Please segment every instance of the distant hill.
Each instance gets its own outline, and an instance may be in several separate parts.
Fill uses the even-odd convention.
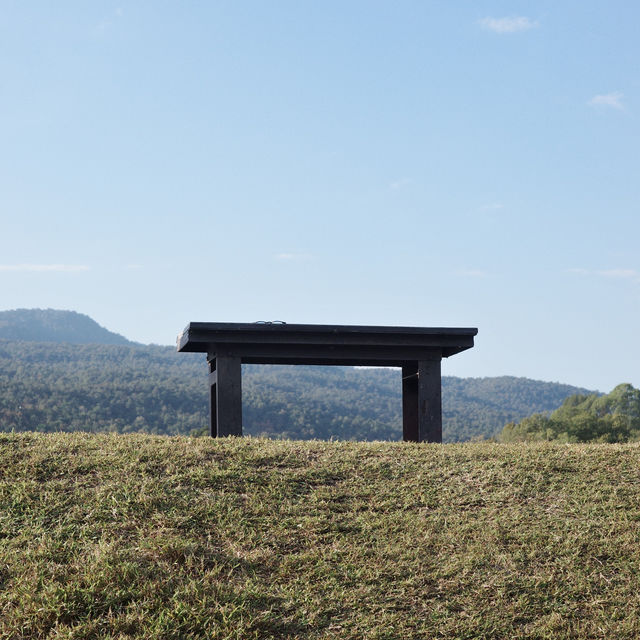
[[[77,344],[27,341],[0,339],[0,431],[78,431],[143,432],[159,434],[185,434],[205,431],[208,421],[207,365],[203,354],[179,354],[171,347],[132,345]],[[347,367],[297,367],[248,365],[243,367],[243,420],[246,434],[281,438],[310,439],[401,440],[401,384],[399,371],[387,369],[359,369]],[[507,422],[516,421],[534,413],[547,412],[557,408],[567,396],[589,391],[570,386],[511,377],[469,379],[443,377],[443,413],[444,441],[453,442],[497,435]]]
[[[72,311],[48,309],[18,309],[7,311],[0,311],[0,339],[11,340],[80,344],[128,345],[134,344],[121,335],[112,332],[102,327],[89,316]]]

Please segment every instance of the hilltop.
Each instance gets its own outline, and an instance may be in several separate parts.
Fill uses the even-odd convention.
[[[322,639],[403,638],[611,638],[632,640],[640,636],[640,595],[637,588],[640,524],[640,448],[636,445],[532,445],[299,442],[249,439],[206,439],[74,434],[0,434],[0,638],[121,638],[153,640],[255,638]]]
[[[89,316],[72,311],[48,309],[16,309],[18,310],[0,311],[0,339],[10,340],[81,344],[131,345],[135,344],[120,335],[112,332],[102,327]]]

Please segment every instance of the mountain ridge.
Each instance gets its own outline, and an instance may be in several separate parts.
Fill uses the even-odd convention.
[[[19,309],[0,311],[0,339],[11,340],[19,340],[33,342],[43,342],[84,344],[134,345],[135,343],[122,336],[103,327],[87,315],[72,310],[38,309]]]

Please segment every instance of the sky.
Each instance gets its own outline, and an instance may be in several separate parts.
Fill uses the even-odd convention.
[[[0,309],[51,308],[84,312],[109,329],[142,343],[171,344],[190,321],[315,323],[479,328],[475,348],[444,361],[442,374],[469,377],[515,375],[608,391],[623,381],[640,387],[640,256],[639,116],[640,110],[640,4],[626,0],[562,2],[311,0],[176,2],[25,2],[0,1]]]

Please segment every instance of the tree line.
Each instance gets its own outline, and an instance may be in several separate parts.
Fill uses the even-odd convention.
[[[132,345],[78,344],[0,340],[0,430],[144,432],[158,434],[201,434],[207,432],[208,414],[207,364],[203,354],[179,354],[171,347]],[[402,431],[400,371],[388,369],[360,369],[349,367],[265,366],[243,365],[243,420],[245,433],[258,436],[304,439],[400,440]],[[443,381],[443,422],[444,440],[450,442],[497,436],[505,424],[535,413],[552,411],[568,396],[582,390],[570,386],[509,377],[464,379],[444,376]]]

